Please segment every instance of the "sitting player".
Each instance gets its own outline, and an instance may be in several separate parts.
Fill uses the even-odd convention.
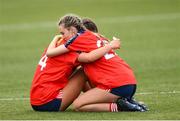
[[[82,27],[82,23],[80,18],[76,16],[71,15],[63,16],[59,23],[59,27],[60,31],[64,37],[71,35],[72,38],[63,45],[56,48],[48,48],[47,55],[52,57],[67,52],[75,52],[77,51],[82,53],[78,56],[78,61],[82,64],[85,73],[88,77],[91,82],[96,87],[84,93],[77,98],[73,103],[75,110],[80,111],[112,111],[110,112],[117,111],[142,111],[140,112],[147,111],[143,107],[137,104],[131,102],[131,101],[136,89],[136,80],[132,70],[127,63],[120,58],[112,49],[110,50],[99,59],[93,62],[93,60],[87,56],[87,52],[95,51],[95,49],[107,47],[108,40],[100,35],[101,34],[96,34],[91,32],[80,29],[78,29]],[[98,53],[95,53],[95,57],[99,55]]]
[[[86,28],[87,29],[97,34],[98,32],[98,28],[96,24],[90,19],[89,18],[86,18],[82,19],[83,26],[84,25]],[[149,110],[147,106],[141,102],[140,104],[138,101],[136,101],[133,97],[128,101],[130,102],[137,105],[141,106],[144,110]]]
[[[46,48],[38,64],[32,83],[30,95],[30,101],[32,108],[36,111],[64,111],[77,97],[80,93],[84,87],[87,79],[82,69],[77,70],[77,71],[72,74],[73,70],[79,65],[79,62],[76,62],[77,58],[78,58],[79,54],[78,52],[69,52],[65,54],[50,58],[46,56],[47,50]],[[116,41],[112,41],[111,45],[107,45],[107,47],[102,48],[92,51],[89,53],[87,53],[89,57],[93,60],[94,58],[94,61],[100,57],[99,55],[104,55],[107,52],[111,49],[115,49],[119,47],[119,41],[114,40]],[[52,48],[50,47],[56,48],[60,46],[58,45],[64,44],[65,40],[64,38],[63,40],[61,35],[56,35],[53,40],[50,44],[48,48]],[[92,53],[98,53],[100,54],[97,56],[90,56],[95,54],[90,53]]]

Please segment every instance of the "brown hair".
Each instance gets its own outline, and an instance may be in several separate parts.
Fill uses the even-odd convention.
[[[76,15],[72,14],[68,14],[64,16],[59,20],[58,26],[59,25],[64,24],[64,27],[67,28],[72,26],[76,28],[78,31],[85,30],[85,27],[83,26],[81,18]]]
[[[82,21],[83,24],[86,28],[87,29],[93,32],[98,33],[98,29],[96,25],[92,20],[88,18],[84,18]]]

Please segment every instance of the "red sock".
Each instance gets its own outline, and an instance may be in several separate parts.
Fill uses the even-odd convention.
[[[118,108],[116,103],[110,103],[110,112],[118,112]]]

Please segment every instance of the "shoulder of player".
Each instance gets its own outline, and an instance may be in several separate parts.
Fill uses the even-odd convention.
[[[94,35],[94,36],[100,40],[110,40],[108,38],[103,35],[99,33],[97,33],[91,32],[92,36]]]
[[[96,40],[97,39],[95,35],[94,36],[93,32],[87,30],[79,36],[76,38],[79,40],[83,39],[84,41],[84,39],[89,40],[95,39]]]

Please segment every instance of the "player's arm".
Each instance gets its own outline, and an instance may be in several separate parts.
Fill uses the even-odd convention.
[[[78,61],[81,62],[88,63],[93,62],[97,60],[103,56],[107,53],[112,49],[119,49],[120,47],[120,39],[113,37],[113,40],[108,44],[103,47],[99,48],[88,53],[81,53],[78,58]]]
[[[47,57],[52,57],[63,54],[67,52],[69,52],[69,50],[63,45],[65,44],[60,45],[57,47],[56,48],[56,43],[60,40],[62,36],[60,35],[56,35],[52,41],[51,42],[48,48],[46,53]]]

